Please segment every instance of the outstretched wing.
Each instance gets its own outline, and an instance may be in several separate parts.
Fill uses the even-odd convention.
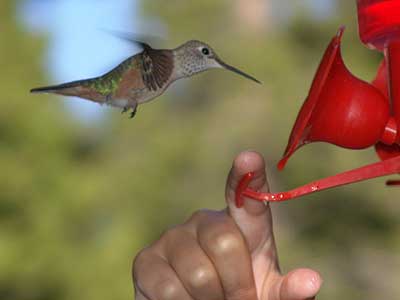
[[[150,46],[146,45],[142,54],[142,68],[143,66],[142,78],[145,85],[149,90],[154,91],[164,87],[170,78],[173,70],[173,60],[172,51],[168,50],[162,50],[152,49]]]

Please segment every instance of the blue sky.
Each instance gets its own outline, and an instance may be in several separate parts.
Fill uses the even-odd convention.
[[[333,14],[335,9],[334,0],[300,0],[305,2],[312,10],[315,16],[320,18],[324,18]]]

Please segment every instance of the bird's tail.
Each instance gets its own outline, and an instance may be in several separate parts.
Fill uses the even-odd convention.
[[[31,89],[30,93],[50,93],[67,96],[74,96],[83,98],[94,101],[94,102],[103,103],[106,101],[106,96],[102,94],[93,87],[91,83],[95,82],[96,78],[91,78],[93,79],[88,79],[75,81],[52,86],[40,87]]]
[[[57,85],[49,86],[34,88],[29,91],[32,93],[52,93],[70,96],[74,96],[78,95],[78,93],[88,82],[88,80],[78,80],[80,81],[75,81],[61,84]]]

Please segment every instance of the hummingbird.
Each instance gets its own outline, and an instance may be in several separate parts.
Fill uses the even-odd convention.
[[[141,52],[126,59],[113,69],[103,75],[97,77],[64,83],[57,85],[35,88],[31,90],[31,93],[50,93],[68,96],[75,96],[101,104],[122,108],[122,113],[132,110],[129,117],[133,118],[136,114],[138,105],[149,101],[161,95],[176,80],[189,77],[204,71],[215,68],[222,68],[236,73],[258,83],[262,83],[257,79],[226,63],[222,60],[208,44],[197,40],[190,40],[174,49],[154,49],[148,43],[136,40],[130,39],[130,41],[135,43],[141,47]]]

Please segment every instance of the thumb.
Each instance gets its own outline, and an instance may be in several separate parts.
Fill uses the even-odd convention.
[[[240,180],[246,173],[253,172],[254,177],[248,186],[256,190],[266,192],[269,190],[265,171],[265,163],[263,158],[259,153],[252,151],[246,151],[239,154],[234,161],[227,180],[226,189],[226,199],[228,207],[228,212],[232,217],[241,230],[249,246],[251,252],[268,241],[273,241],[272,224],[272,219],[269,205],[246,198],[242,208],[237,208],[235,204],[235,192]]]

